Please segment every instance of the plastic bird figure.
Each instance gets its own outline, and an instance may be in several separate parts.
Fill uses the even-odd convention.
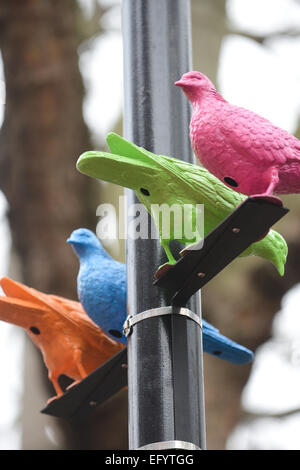
[[[25,329],[32,340],[40,350],[49,372],[49,377],[59,397],[63,392],[58,381],[60,375],[64,374],[78,382],[122,349],[122,345],[111,339],[97,326],[90,320],[79,303],[62,297],[44,294],[6,277],[2,277],[0,284],[6,296],[0,296],[0,320],[19,326]]]
[[[77,280],[78,297],[86,312],[93,321],[105,331],[108,335],[124,344],[126,343],[126,338],[123,333],[123,326],[126,316],[126,266],[116,261],[105,251],[96,235],[88,229],[80,228],[72,232],[67,242],[71,244],[80,262],[80,267]]]
[[[240,364],[244,364],[252,361],[254,356],[252,352],[248,349],[241,345],[220,334],[218,329],[217,329],[207,322],[202,319],[203,343],[203,350],[208,353],[215,356],[233,363]]]
[[[200,72],[195,71],[184,74],[174,85],[180,86],[194,108],[190,125],[190,135],[192,146],[196,155],[202,164],[206,168],[228,186],[244,194],[251,195],[263,195],[300,193],[300,141],[286,131],[279,128],[266,119],[249,110],[232,105],[222,98],[208,78]],[[275,202],[280,200],[274,197]]]
[[[85,153],[78,159],[77,166],[78,170],[87,175],[133,189],[139,199],[151,214],[151,205],[167,204],[169,207],[174,204],[185,205],[190,205],[194,208],[191,217],[195,217],[197,204],[204,204],[205,209],[204,220],[204,235],[206,235],[231,213],[244,200],[244,196],[227,187],[204,168],[169,157],[154,154],[134,144],[115,134],[111,133],[107,137],[107,143],[112,153],[94,151]],[[287,246],[283,237],[274,230],[270,230],[267,236],[247,248],[240,256],[256,255],[269,260],[276,266],[280,274],[283,275],[287,252]],[[171,265],[176,262],[169,248],[169,241],[176,239],[175,227],[172,219],[168,238],[163,238],[162,228],[160,219],[156,217],[155,221],[161,237],[161,242]],[[180,239],[180,243],[189,244],[190,240]]]
[[[103,248],[99,240],[94,233],[87,229],[81,228],[74,231],[67,241],[72,245],[80,261],[80,268],[78,276],[78,295],[81,302],[84,306],[87,313],[101,328],[121,342],[126,343],[127,339],[122,333],[122,328],[126,318],[126,266],[112,259]],[[203,319],[203,347],[204,351],[228,361],[239,364],[247,363],[253,359],[253,352],[220,334],[218,330]]]

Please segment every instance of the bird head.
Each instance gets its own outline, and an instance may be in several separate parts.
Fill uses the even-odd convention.
[[[67,243],[71,244],[75,252],[79,257],[88,254],[99,254],[105,257],[109,257],[109,256],[104,249],[101,244],[97,236],[91,231],[85,228],[80,228],[73,231],[70,236],[67,240]]]
[[[179,81],[175,82],[175,85],[181,87],[183,91],[187,97],[192,103],[197,100],[201,98],[205,92],[217,92],[212,82],[203,74],[197,71],[191,71],[184,74]]]

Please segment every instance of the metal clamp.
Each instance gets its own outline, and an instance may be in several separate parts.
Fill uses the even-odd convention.
[[[139,322],[149,318],[157,317],[165,315],[173,315],[171,314],[181,315],[189,318],[199,325],[201,329],[202,326],[201,318],[190,310],[186,308],[177,307],[171,306],[166,306],[168,307],[163,307],[151,309],[140,313],[135,315],[128,316],[123,325],[123,332],[126,337],[130,335],[132,331],[132,327]]]
[[[152,443],[138,448],[137,450],[163,450],[174,449],[193,450],[201,450],[201,448],[200,448],[194,444],[189,442],[177,440],[172,440],[174,441],[164,441]]]

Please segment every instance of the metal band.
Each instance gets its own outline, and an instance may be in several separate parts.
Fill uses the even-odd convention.
[[[186,308],[168,306],[166,307],[162,307],[148,310],[135,315],[128,316],[123,326],[123,331],[125,336],[127,337],[131,334],[133,326],[139,322],[149,318],[157,317],[165,315],[171,315],[173,314],[186,316],[198,324],[202,329],[202,323],[200,317],[188,309]]]
[[[177,440],[172,440],[174,441],[165,441],[152,443],[138,448],[137,450],[156,450],[173,449],[194,450],[202,450],[194,444],[189,442]]]

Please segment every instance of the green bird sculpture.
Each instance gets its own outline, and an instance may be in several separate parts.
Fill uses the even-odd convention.
[[[176,261],[169,247],[170,241],[177,240],[187,246],[200,241],[203,232],[205,236],[228,216],[244,200],[245,196],[230,189],[203,167],[185,162],[172,157],[154,154],[114,133],[109,133],[107,137],[107,143],[111,153],[96,151],[84,152],[77,161],[77,169],[84,174],[134,190],[139,200],[153,216],[160,235],[160,242],[166,253],[170,264],[175,264]],[[195,227],[195,220],[197,220],[197,211],[200,204],[204,204],[204,225],[203,230],[196,230],[194,238],[182,236],[178,237],[175,217],[170,219],[170,228],[167,238],[164,232],[159,211],[153,211],[153,207],[157,207],[166,204],[170,207],[174,205],[191,207],[190,216],[192,220],[191,226]],[[276,267],[280,275],[284,275],[284,267],[287,255],[287,245],[283,237],[277,231],[271,230],[265,237],[249,246],[240,256],[246,256],[255,255],[271,261]],[[179,218],[182,225],[188,221],[184,218]],[[185,233],[184,227],[182,227],[181,234]]]

